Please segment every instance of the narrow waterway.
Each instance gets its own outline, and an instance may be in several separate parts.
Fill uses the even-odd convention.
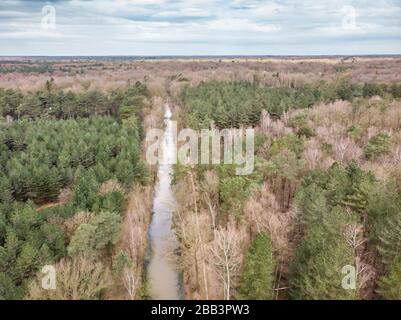
[[[172,114],[169,105],[166,104],[164,117],[165,127],[164,135],[161,142],[162,160],[159,164],[158,173],[158,182],[156,186],[153,207],[153,213],[149,231],[151,255],[148,267],[149,293],[150,298],[164,300],[169,299],[174,300],[181,299],[182,297],[179,273],[177,269],[177,257],[176,253],[177,245],[177,240],[172,229],[172,216],[176,205],[174,196],[171,187],[171,175],[173,171],[170,159],[174,156],[175,146],[173,127],[171,118]]]

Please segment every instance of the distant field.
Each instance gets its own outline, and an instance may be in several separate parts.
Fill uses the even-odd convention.
[[[196,84],[201,81],[216,80],[221,81],[252,80],[255,74],[266,83],[270,83],[274,75],[278,73],[281,79],[291,78],[300,83],[306,83],[321,80],[329,80],[344,75],[349,76],[354,82],[401,82],[401,56],[325,57],[222,57],[170,57],[141,59],[141,57],[109,57],[104,60],[100,57],[54,57],[50,58],[10,57],[0,57],[0,87],[7,88],[18,88],[23,91],[34,90],[38,89],[44,80],[53,77],[58,87],[68,90],[79,91],[90,89],[106,90],[117,88],[129,81],[145,81],[150,89],[161,94],[166,81],[181,80],[181,84]]]

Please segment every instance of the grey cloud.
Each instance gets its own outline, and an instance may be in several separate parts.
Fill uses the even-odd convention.
[[[232,54],[280,54],[280,47],[283,54],[321,53],[325,50],[329,54],[350,50],[349,43],[354,43],[357,53],[373,53],[377,51],[391,53],[400,53],[401,27],[401,2],[394,0],[381,0],[373,1],[353,0],[325,1],[305,0],[301,1],[289,0],[278,1],[256,0],[147,0],[109,0],[75,0],[31,1],[23,0],[15,1],[8,0],[0,2],[0,40],[2,44],[2,54],[30,54],[34,51],[42,50],[50,54],[56,54],[61,50],[54,43],[64,43],[64,54],[88,53],[92,50],[99,54],[123,53],[128,54],[159,54],[163,50],[168,54],[193,54],[201,52],[213,54],[219,52],[226,54],[233,50]],[[57,14],[57,32],[43,36],[43,30],[40,30],[41,8],[47,3],[55,6]],[[342,9],[346,5],[354,7],[357,13],[356,22],[357,30],[345,31],[342,27],[343,14]],[[39,49],[34,44],[40,44]]]

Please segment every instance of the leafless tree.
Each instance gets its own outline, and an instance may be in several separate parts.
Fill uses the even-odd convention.
[[[235,282],[235,281],[238,276],[242,260],[240,242],[241,244],[241,237],[237,230],[232,226],[230,225],[226,228],[220,228],[216,231],[214,240],[210,249],[214,260],[213,261],[216,271],[223,283],[224,291],[224,300],[230,300]]]
[[[320,150],[319,146],[319,142],[315,140],[312,140],[305,143],[305,149],[303,155],[306,161],[309,168],[310,169],[315,169],[319,164],[322,157],[322,153]]]
[[[129,260],[129,265],[124,268],[121,277],[122,282],[126,290],[129,299],[133,300],[136,298],[138,290],[141,284],[141,277],[143,270],[143,264],[146,248],[146,232],[149,221],[149,216],[151,201],[151,191],[150,187],[144,187],[136,185],[130,195],[127,213],[124,221],[123,240],[123,248]]]
[[[212,229],[214,213],[209,210],[200,206],[201,202],[201,193],[195,179],[190,172],[186,177],[178,182],[175,192],[177,201],[177,205],[174,224],[178,239],[180,239],[182,252],[181,257],[185,284],[191,288],[191,295],[209,299],[209,274],[207,269],[209,257],[206,245],[213,238]],[[210,204],[213,212],[214,210],[214,204]],[[207,200],[213,201],[209,197],[205,196]]]
[[[282,212],[280,207],[270,189],[269,184],[265,183],[260,187],[261,188],[254,191],[254,192],[247,202],[244,209],[244,222],[248,225],[247,230],[250,234],[250,241],[259,232],[266,232],[270,237],[274,248],[277,253],[277,258],[284,263],[288,267],[288,260],[292,253],[292,247],[290,244],[290,236],[293,231],[294,217],[294,212],[291,210]]]
[[[374,280],[376,277],[376,270],[374,266],[369,262],[367,258],[369,254],[365,245],[367,243],[367,239],[363,235],[363,225],[355,223],[347,226],[344,231],[344,236],[347,242],[351,247],[354,251],[355,259],[355,266],[357,275],[358,287],[360,289],[365,289],[361,292],[361,296],[368,294],[368,296],[372,290],[373,292]]]
[[[268,112],[264,109],[263,108],[261,115],[260,125],[262,133],[263,133],[267,134],[272,127],[273,123],[273,122]]]
[[[204,180],[201,184],[201,197],[209,212],[212,224],[211,226],[214,231],[216,227],[216,220],[218,201],[218,192],[219,184],[218,177],[216,173],[212,171],[205,172],[205,176]]]
[[[337,159],[341,162],[339,163],[343,163],[348,148],[350,143],[350,139],[348,138],[342,138],[335,142],[335,148]]]
[[[138,288],[140,287],[140,277],[137,273],[135,269],[135,267],[126,267],[123,272],[123,283],[126,290],[129,296],[130,300],[135,300],[135,299],[137,295]]]
[[[355,251],[362,245],[367,241],[363,238],[362,233],[362,226],[357,224],[353,224],[348,226],[347,226],[344,232],[344,235],[347,242],[351,247]]]
[[[393,151],[393,157],[395,164],[401,164],[401,146],[397,146]]]
[[[42,273],[38,273],[37,278],[30,284],[27,298],[34,300],[38,299],[63,300],[75,300],[100,299],[102,292],[111,284],[110,272],[101,262],[97,262],[87,259],[81,255],[72,259],[66,258],[57,263],[55,267],[57,277],[56,288],[55,290],[44,290],[41,285]]]

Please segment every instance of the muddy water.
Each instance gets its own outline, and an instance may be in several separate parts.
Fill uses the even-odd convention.
[[[175,209],[175,201],[171,186],[171,175],[173,170],[170,159],[174,156],[175,144],[173,127],[171,117],[172,116],[170,107],[166,104],[165,119],[165,131],[161,142],[162,160],[158,169],[158,182],[156,186],[153,207],[153,212],[152,219],[149,230],[151,257],[148,266],[149,294],[151,299],[159,299],[163,300],[168,299],[176,300],[182,298],[182,292],[180,282],[180,276],[177,267],[177,256],[175,253],[177,246],[177,241],[172,226],[172,216]]]

